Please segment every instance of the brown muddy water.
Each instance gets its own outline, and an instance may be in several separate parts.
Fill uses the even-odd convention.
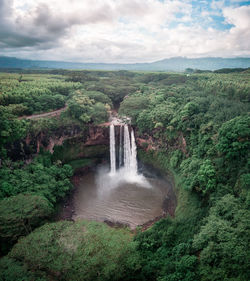
[[[124,175],[124,171],[121,170],[116,176],[111,176],[108,171],[108,167],[102,165],[95,171],[90,171],[83,175],[79,175],[75,184],[75,189],[71,197],[62,210],[61,216],[62,218],[69,208],[71,209],[71,219],[75,220],[84,219],[112,223],[124,224],[135,230],[136,226],[143,225],[167,214],[173,215],[176,204],[176,200],[172,184],[168,179],[150,174],[150,177],[144,177],[141,175],[136,179],[128,179],[130,175]]]

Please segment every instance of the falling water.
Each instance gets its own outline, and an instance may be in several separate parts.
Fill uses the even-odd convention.
[[[137,158],[136,145],[135,141],[134,132],[132,128],[131,129],[131,140],[129,130],[127,125],[125,125],[124,128],[124,165],[126,172],[133,176],[137,175]]]
[[[168,203],[169,198],[173,198],[173,204],[175,204],[175,196],[171,185],[164,180],[156,177],[145,178],[143,174],[138,172],[136,154],[136,144],[133,129],[119,120],[112,118],[110,128],[110,173],[108,166],[104,164],[99,167],[95,173],[93,171],[83,176],[78,187],[77,187],[73,197],[74,203],[74,210],[73,219],[84,219],[100,221],[120,222],[129,225],[133,229],[137,226],[145,223],[150,220],[154,220],[154,218],[162,215],[163,200]],[[169,205],[172,209],[172,204]]]
[[[110,171],[109,175],[112,176],[111,180],[113,181],[108,184],[110,188],[119,186],[121,182],[125,182],[134,183],[138,185],[143,187],[150,188],[151,186],[143,175],[138,173],[137,154],[137,150],[133,128],[129,129],[128,125],[120,123],[116,125],[116,123],[111,123],[110,128]],[[120,137],[119,142],[117,146],[119,146],[117,157],[119,166],[116,170],[116,153],[115,149],[116,145],[115,140],[115,132],[114,125],[120,126],[120,131],[119,129]],[[103,180],[103,178],[99,177],[101,180],[98,185],[102,185],[102,182],[105,182],[105,187],[107,183],[107,179]]]
[[[133,228],[157,217],[162,215],[163,200],[168,200],[169,196],[175,200],[174,193],[170,184],[166,186],[166,181],[155,177],[145,178],[143,174],[138,172],[136,156],[136,144],[133,129],[119,120],[112,118],[110,128],[110,169],[106,164],[100,165],[95,173],[93,171],[85,175],[81,178],[80,185],[77,187],[73,197],[74,203],[74,210],[73,219],[85,219],[99,221],[104,221],[119,222],[130,225]]]
[[[133,128],[131,131],[131,157],[130,168],[131,172],[135,173],[136,175],[137,173],[137,150],[134,134]]]
[[[123,161],[122,155],[123,156],[122,146],[123,138],[122,139],[123,133],[122,134],[123,130],[123,126],[120,126],[120,136],[119,151],[119,169],[122,165]]]
[[[112,123],[110,126],[110,170],[111,174],[115,174],[116,170],[116,162],[115,145],[115,133],[114,126]]]
[[[125,125],[124,128],[124,167],[127,172],[130,171],[131,167],[131,149],[130,136],[129,132],[128,125]]]
[[[119,168],[121,168],[124,161],[124,169],[126,173],[131,175],[132,176],[138,175],[137,174],[137,151],[134,133],[133,129],[131,127],[131,133],[130,131],[127,124],[124,125],[122,124],[119,131],[120,135],[119,144]],[[116,173],[116,157],[115,146],[116,148],[115,139],[115,132],[114,125],[113,122],[110,126],[110,170],[113,175]]]

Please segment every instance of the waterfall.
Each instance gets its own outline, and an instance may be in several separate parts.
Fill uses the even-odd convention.
[[[131,159],[130,168],[131,172],[135,173],[136,175],[137,173],[137,150],[134,134],[133,128],[131,131]]]
[[[119,134],[120,132],[119,147],[119,168],[121,168],[123,163],[124,163],[124,168],[126,173],[131,175],[132,176],[138,175],[137,174],[137,151],[134,133],[133,129],[131,127],[131,132],[130,132],[127,124],[123,125],[120,125],[120,129]],[[115,145],[116,147],[115,140],[115,135],[114,124],[110,124],[110,168],[111,174],[115,174],[116,172],[116,160]]]
[[[110,126],[110,170],[111,174],[115,174],[116,170],[116,161],[115,144],[115,133],[114,126],[112,123]]]
[[[125,125],[124,128],[124,166],[126,171],[128,171],[130,170],[131,160],[131,151],[130,136],[129,132],[128,125]]]
[[[137,154],[137,150],[135,138],[133,129],[126,124],[117,121],[117,119],[112,119],[110,126],[110,171],[108,179],[103,180],[106,185],[108,181],[109,188],[114,188],[118,186],[122,182],[126,182],[134,184],[141,186],[145,188],[151,188],[150,184],[143,175],[138,173]],[[116,140],[115,131],[119,134],[118,142],[116,145]],[[115,130],[115,126],[119,126],[119,130]],[[117,167],[116,164],[116,158],[117,160]]]
[[[120,136],[119,151],[119,168],[122,167],[123,161],[123,156],[122,147],[123,139],[122,137],[123,133],[122,135],[123,130],[123,126],[120,126]]]

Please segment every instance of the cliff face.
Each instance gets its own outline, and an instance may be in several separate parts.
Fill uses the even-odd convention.
[[[84,130],[75,124],[71,126],[56,128],[53,132],[49,132],[44,130],[37,133],[37,134],[31,133],[26,136],[26,138],[15,142],[14,144],[7,148],[8,153],[8,157],[14,160],[27,160],[32,159],[36,155],[43,149],[44,151],[48,151],[53,154],[58,147],[71,144],[77,147],[80,146],[83,150],[93,146],[107,146],[109,143],[109,132],[108,127],[90,126]],[[82,153],[79,150],[79,156],[80,158]]]
[[[79,125],[63,126],[59,127],[51,131],[42,130],[37,133],[29,133],[24,139],[17,141],[7,148],[8,153],[8,157],[15,161],[20,160],[29,161],[42,150],[44,151],[48,151],[54,155],[54,159],[60,159],[64,161],[69,161],[80,158],[89,157],[100,157],[107,156],[109,148],[109,123],[97,126],[92,125],[83,129]],[[181,132],[173,141],[163,143],[158,139],[155,138],[151,135],[145,134],[142,136],[135,134],[137,146],[147,151],[152,150],[157,150],[162,148],[167,149],[172,148],[181,150],[186,156],[187,154],[186,140]],[[119,136],[119,126],[116,126],[116,135]],[[116,142],[119,142],[118,136]]]
[[[137,136],[136,138],[137,146],[145,150],[146,151],[152,150],[155,151],[163,148],[167,150],[171,147],[171,149],[178,149],[182,151],[186,156],[188,156],[187,147],[186,141],[182,133],[180,132],[178,136],[174,139],[168,142],[164,142],[164,143],[158,139],[157,139],[150,135],[146,134],[145,134],[142,136]]]

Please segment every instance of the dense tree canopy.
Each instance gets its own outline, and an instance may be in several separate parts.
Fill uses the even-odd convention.
[[[72,117],[77,119],[84,123],[90,123],[99,124],[103,122],[107,121],[108,115],[108,110],[110,110],[112,103],[110,99],[105,95],[103,93],[91,91],[90,92],[86,91],[81,91],[79,90],[74,93],[69,102],[69,112]]]
[[[26,235],[32,231],[34,227],[41,225],[44,220],[48,219],[51,215],[53,211],[52,205],[42,196],[31,194],[20,193],[20,194],[6,198],[0,201],[0,239],[2,247],[4,243],[11,243],[16,241],[19,236]]]
[[[0,106],[0,121],[1,119],[0,126],[0,160],[2,157],[6,157],[6,152],[4,148],[6,144],[13,143],[14,141],[19,139],[25,136],[26,130],[26,126],[25,122],[21,120],[17,120],[4,106]]]
[[[56,165],[45,165],[37,161],[23,167],[22,163],[14,163],[4,162],[0,170],[0,197],[1,199],[19,194],[20,193],[34,193],[46,197],[51,203],[55,203],[58,199],[63,197],[70,188],[71,184],[68,177],[72,176],[72,171],[71,166],[65,165],[61,167]]]
[[[16,265],[19,265],[23,271],[26,267],[29,270],[41,270],[46,273],[47,278],[51,277],[60,280],[98,280],[102,281],[107,280],[134,280],[133,276],[133,272],[139,269],[138,255],[135,250],[136,243],[131,241],[132,237],[128,231],[123,229],[119,230],[113,229],[101,223],[80,221],[76,222],[63,221],[57,223],[47,224],[37,229],[28,236],[20,241],[12,250],[7,257]],[[1,277],[6,275],[6,265],[7,261],[0,263]],[[18,264],[21,259],[23,265]],[[21,272],[19,278],[23,276],[23,272]]]
[[[0,279],[5,281],[20,280],[122,280],[191,281],[195,280],[214,281],[244,281],[249,279],[249,249],[250,174],[249,170],[250,126],[249,108],[250,95],[249,72],[244,72],[224,70],[217,73],[202,72],[189,70],[189,75],[168,73],[145,73],[121,71],[116,72],[51,70],[51,74],[0,74],[0,240],[2,249],[6,254],[18,237],[29,234],[18,242],[6,256],[0,259]],[[65,196],[71,187],[72,168],[57,161],[57,154],[65,152],[67,148],[57,147],[53,156],[43,153],[32,159],[31,163],[7,159],[7,151],[27,135],[50,134],[58,129],[77,124],[78,128],[84,129],[107,121],[110,110],[119,108],[119,114],[131,117],[136,136],[145,139],[143,148],[148,150],[138,150],[142,160],[174,176],[178,201],[175,217],[162,219],[145,232],[138,231],[134,238],[132,234],[124,229],[116,230],[99,223],[73,222],[66,221],[44,225],[32,231],[35,227],[44,224],[56,206],[56,202]],[[21,116],[60,108],[66,105],[67,109],[60,117],[27,121]],[[63,159],[71,160],[75,154],[68,150]],[[80,164],[87,159],[79,159]]]
[[[120,113],[131,116],[136,127],[138,135],[145,138],[153,137],[154,144],[158,146],[158,152],[152,152],[148,158],[142,151],[141,156],[152,164],[158,165],[161,169],[170,170],[176,175],[179,195],[179,212],[176,219],[155,224],[151,230],[136,236],[139,243],[139,248],[143,261],[143,269],[146,279],[155,280],[246,280],[250,275],[248,264],[249,254],[247,245],[249,241],[249,161],[249,138],[250,134],[249,101],[250,88],[247,74],[237,74],[216,76],[212,74],[191,75],[183,80],[175,81],[175,76],[170,84],[166,83],[167,78],[160,75],[145,76],[147,85],[139,92],[129,95],[121,104]],[[190,200],[197,195],[199,202]],[[207,214],[209,206],[213,206]]]
[[[80,83],[66,82],[64,81],[63,77],[53,77],[46,75],[42,76],[42,78],[36,75],[22,76],[22,78],[15,74],[0,74],[0,93],[1,91],[0,100],[0,105],[4,106],[12,113],[19,116],[34,114],[32,113],[44,112],[63,107],[68,97],[72,91],[81,87]],[[62,81],[58,80],[61,79]]]

